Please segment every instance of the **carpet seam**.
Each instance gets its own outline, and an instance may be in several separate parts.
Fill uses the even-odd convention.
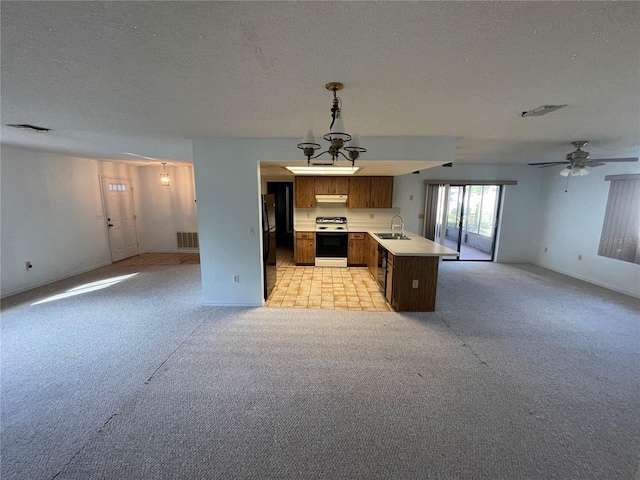
[[[119,407],[95,432],[71,457],[52,478],[51,480],[58,478],[73,461],[76,457],[82,453],[82,452],[111,421],[114,418],[122,411],[122,406],[129,402],[134,397],[133,393],[132,396]],[[142,385],[148,385],[150,381],[154,376],[166,363],[194,334],[198,330],[203,326],[207,319],[205,318],[201,323],[197,325],[187,337],[168,355],[166,359],[162,361],[160,365],[156,368],[148,379],[144,381]]]
[[[206,321],[206,318],[198,325],[192,331],[167,357],[156,369],[143,384],[148,385],[151,380],[162,367],[167,363],[169,359],[173,357],[176,352],[194,335],[194,333],[202,327]]]
[[[503,378],[500,374],[496,369],[480,356],[480,354],[473,349],[473,348],[463,336],[456,332],[446,319],[446,314],[444,311],[442,316],[440,315],[442,321],[452,334],[462,342],[461,346],[469,350],[473,356],[477,358],[481,365],[483,365],[494,375],[499,378]],[[502,371],[503,375],[507,372]]]

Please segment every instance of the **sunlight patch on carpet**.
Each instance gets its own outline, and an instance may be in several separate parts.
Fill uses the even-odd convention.
[[[107,288],[122,281],[139,274],[137,273],[114,277],[81,285],[68,290],[64,293],[51,296],[30,305],[32,306],[78,295],[90,292]]]

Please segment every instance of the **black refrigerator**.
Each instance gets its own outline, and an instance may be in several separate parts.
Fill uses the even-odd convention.
[[[262,259],[263,263],[264,289],[264,299],[266,300],[275,286],[276,280],[276,232],[275,209],[275,194],[262,195],[263,204],[262,219],[263,251]]]

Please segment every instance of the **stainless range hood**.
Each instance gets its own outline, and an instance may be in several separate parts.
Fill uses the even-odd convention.
[[[336,195],[324,194],[322,195],[316,195],[316,199],[317,203],[346,203],[347,201],[348,196],[346,195]]]

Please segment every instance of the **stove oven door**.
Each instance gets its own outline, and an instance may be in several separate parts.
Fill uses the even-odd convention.
[[[348,232],[316,232],[316,258],[347,258],[348,246]]]

